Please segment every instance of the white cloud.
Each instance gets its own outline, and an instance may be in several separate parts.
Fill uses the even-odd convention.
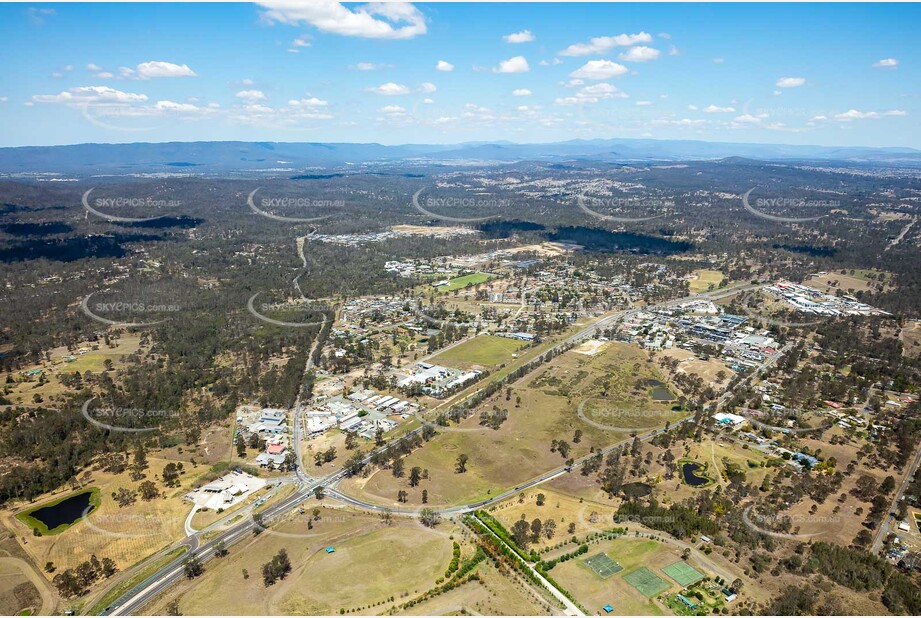
[[[202,108],[190,103],[179,103],[166,100],[161,100],[156,103],[155,108],[159,111],[175,112],[196,113],[207,111]]]
[[[355,69],[361,71],[371,71],[383,68],[383,65],[379,65],[374,63],[360,62],[354,66]]]
[[[635,102],[636,107],[637,106],[648,106],[652,105],[652,101],[640,100],[639,100]]]
[[[524,30],[519,32],[503,36],[503,39],[508,43],[514,44],[525,43],[534,41],[536,37],[528,30]]]
[[[708,113],[727,113],[736,112],[735,108],[729,106],[725,107],[721,107],[711,104],[702,110],[703,112]]]
[[[291,42],[291,47],[296,51],[302,47],[310,47],[310,35],[306,34],[303,34],[292,41]]]
[[[528,62],[524,56],[516,56],[500,62],[498,67],[494,68],[492,72],[499,73],[519,73],[528,72],[530,69]]]
[[[617,87],[605,82],[599,83],[584,87],[577,91],[574,95],[555,99],[554,104],[559,105],[571,105],[590,104],[597,103],[602,100],[628,98],[627,94],[619,90]]]
[[[653,48],[646,46],[637,46],[629,48],[626,52],[621,53],[618,57],[622,60],[630,62],[645,62],[655,60],[659,57],[660,53],[658,49]]]
[[[402,114],[406,112],[405,108],[395,105],[388,105],[390,106],[385,106],[379,109],[381,112],[389,114]]]
[[[410,93],[410,89],[405,85],[392,82],[388,82],[378,86],[369,88],[368,91],[387,96],[404,95]]]
[[[879,61],[873,64],[872,67],[877,68],[896,68],[898,65],[898,60],[893,58],[887,58]]]
[[[115,77],[116,76],[112,73],[107,71],[103,71],[96,74],[95,77],[102,79],[110,79]]]
[[[799,77],[782,77],[776,82],[776,86],[780,88],[788,88],[797,87],[801,86],[805,84],[805,78]]]
[[[94,72],[98,72],[103,70],[102,67],[92,63],[86,65],[86,69],[89,71]]]
[[[689,110],[694,111],[698,110],[698,108],[697,106],[693,104],[690,104],[687,106]]]
[[[524,96],[530,96],[532,95],[532,91],[528,89],[522,88],[518,89],[513,90],[512,94],[515,96],[523,97]]]
[[[621,65],[608,60],[593,60],[588,62],[580,68],[570,74],[571,77],[595,80],[603,80],[622,75],[628,72],[627,68]]]
[[[294,99],[288,101],[288,105],[294,107],[302,106],[309,107],[324,107],[328,105],[328,101],[320,99],[316,97],[310,97],[312,98],[300,99]]]
[[[622,34],[614,36],[604,37],[592,37],[588,43],[575,43],[558,53],[562,56],[575,56],[596,55],[605,53],[616,47],[625,47],[642,43],[648,43],[652,41],[652,36],[644,32],[633,34]]]
[[[260,0],[259,4],[265,8],[263,19],[270,23],[277,22],[290,25],[309,24],[324,32],[346,36],[382,39],[409,39],[427,33],[425,16],[412,4],[407,2],[395,2],[391,3],[375,2],[359,6],[352,10],[337,2],[329,0]]]
[[[184,64],[180,65],[168,62],[160,61],[149,61],[137,65],[136,72],[139,78],[143,79],[173,77],[196,77],[197,75],[188,65]]]
[[[855,109],[851,109],[845,112],[834,115],[834,119],[841,122],[847,122],[855,120],[868,119],[876,119],[885,116],[906,116],[907,112],[903,110],[891,110],[883,112],[877,112],[873,111],[863,112]]]
[[[128,93],[105,86],[84,86],[71,88],[56,95],[33,95],[32,101],[42,103],[87,103],[94,102],[117,103],[138,103],[147,101],[148,97],[144,94]]]
[[[435,101],[433,99],[429,98],[422,99],[424,104],[434,104]]]
[[[417,90],[422,93],[429,94],[433,93],[437,91],[436,85],[430,82],[423,82]]]
[[[713,58],[712,61],[713,63],[720,64],[724,63],[725,61],[723,58],[719,57],[715,58]]]
[[[751,124],[756,124],[761,122],[762,118],[748,114],[743,114],[734,118],[734,122],[740,123]]]
[[[448,62],[443,60],[439,60],[436,66],[437,71],[450,72],[454,70],[454,65]]]
[[[263,100],[267,98],[263,92],[259,90],[252,89],[250,90],[242,90],[236,93],[235,97],[242,99],[246,101],[253,102]]]

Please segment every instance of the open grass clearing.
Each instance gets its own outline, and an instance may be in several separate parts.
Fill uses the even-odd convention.
[[[430,358],[429,362],[459,369],[493,369],[501,364],[509,362],[514,359],[513,355],[524,346],[524,342],[510,338],[491,335],[479,335]]]
[[[358,613],[377,613],[390,606],[386,600],[393,596],[396,602],[431,588],[451,561],[452,545],[447,532],[450,524],[441,524],[442,531],[423,528],[416,520],[395,518],[389,527],[378,516],[321,505],[320,518],[307,526],[313,510],[311,504],[304,515],[293,513],[285,521],[273,525],[265,532],[231,548],[229,556],[207,563],[204,575],[193,581],[181,583],[147,609],[153,614],[163,614],[168,601],[178,597],[183,615],[322,615],[339,614],[340,609],[368,608]],[[294,569],[284,580],[266,588],[260,570],[282,548],[286,548]],[[308,535],[296,542],[272,531],[288,534]],[[333,545],[336,551],[328,555],[324,549]]]
[[[699,269],[692,272],[689,282],[689,289],[691,293],[695,293],[706,292],[717,288],[724,278],[722,271],[703,269]]]
[[[414,488],[409,487],[407,477],[395,478],[389,470],[376,470],[370,477],[345,479],[339,486],[343,491],[389,506],[397,506],[398,491],[407,491],[409,504],[421,505],[421,491],[427,489],[429,504],[442,506],[471,502],[496,495],[544,472],[563,465],[567,458],[587,455],[592,447],[601,448],[627,440],[632,429],[661,426],[682,417],[684,412],[672,410],[673,404],[652,402],[645,380],[661,377],[645,359],[645,352],[629,344],[613,344],[595,357],[567,352],[511,385],[511,397],[506,399],[505,389],[482,403],[471,417],[450,428],[464,431],[443,431],[404,460],[406,471],[416,466],[429,471],[429,478]],[[608,395],[596,400],[615,412],[604,419],[612,428],[589,422],[580,417],[579,408],[584,398],[600,392],[605,387]],[[496,430],[479,424],[481,410],[492,410],[494,406],[508,411],[508,419]],[[564,440],[571,446],[566,458],[551,450],[551,442]],[[468,457],[467,471],[461,474],[456,472],[456,460],[461,453]],[[581,432],[579,442],[575,441],[575,431]],[[521,405],[516,408],[516,398],[521,396]],[[592,421],[590,411],[585,415]]]

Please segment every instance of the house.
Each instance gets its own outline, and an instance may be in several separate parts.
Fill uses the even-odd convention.
[[[285,455],[279,454],[272,455],[268,453],[261,453],[256,458],[257,465],[264,468],[274,468],[276,469],[282,467],[286,458]]]
[[[269,455],[276,455],[285,453],[287,448],[284,444],[268,444],[266,451]]]

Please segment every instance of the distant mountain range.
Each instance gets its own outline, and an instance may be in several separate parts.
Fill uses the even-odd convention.
[[[390,146],[371,143],[196,142],[109,144],[85,144],[64,146],[0,148],[0,174],[41,173],[83,176],[99,174],[120,174],[170,172],[214,174],[302,170],[306,168],[409,161],[458,163],[466,161],[499,162],[528,161],[563,162],[567,161],[634,162],[712,160],[735,157],[774,161],[821,161],[854,164],[875,164],[921,166],[921,150],[904,148],[835,147],[711,142],[684,140],[622,139],[597,139],[538,144],[519,144],[507,142],[476,142],[448,145],[411,144]]]

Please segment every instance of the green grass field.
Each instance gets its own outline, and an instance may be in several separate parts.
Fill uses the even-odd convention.
[[[431,359],[432,363],[444,365],[460,369],[468,369],[474,367],[481,367],[492,369],[513,359],[512,355],[523,346],[523,342],[513,339],[491,335],[481,335],[445,351]]]
[[[663,573],[664,573],[683,587],[686,587],[704,579],[705,575],[701,573],[683,561],[679,561],[662,568]]]
[[[469,284],[473,286],[489,281],[494,275],[483,273],[475,273],[450,279],[448,284],[440,287],[436,288],[439,293],[449,293],[464,288]]]
[[[153,575],[187,551],[186,547],[179,547],[152,561],[132,576],[121,581],[95,602],[91,609],[86,613],[89,615],[98,615],[121,596]]]
[[[698,277],[689,281],[689,290],[693,293],[705,292],[711,289],[715,289],[724,278],[722,272],[714,270],[701,269],[693,272]]]
[[[664,580],[660,578],[646,567],[642,567],[624,576],[624,580],[635,588],[648,599],[660,593],[669,588],[669,584]]]
[[[609,557],[604,553],[600,553],[584,560],[586,564],[601,577],[605,579],[623,570],[623,567]]]
[[[58,535],[83,519],[82,516],[69,524],[63,524],[49,530],[45,524],[32,516],[34,512],[47,507],[51,507],[71,498],[87,493],[90,493],[89,503],[91,507],[90,512],[98,509],[101,503],[100,490],[96,487],[66,495],[54,500],[37,505],[26,510],[16,514],[16,518],[29,527],[39,532],[43,536]]]

